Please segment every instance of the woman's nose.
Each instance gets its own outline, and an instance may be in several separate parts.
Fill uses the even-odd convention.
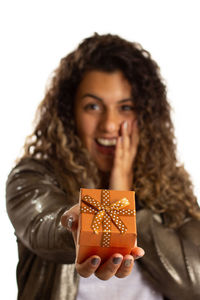
[[[100,120],[100,122],[99,126],[102,132],[107,133],[113,133],[117,134],[119,130],[120,124],[120,120],[118,116],[115,113],[107,112],[103,114]]]

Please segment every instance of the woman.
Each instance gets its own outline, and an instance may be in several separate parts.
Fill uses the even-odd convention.
[[[43,101],[40,105],[33,134],[25,142],[25,154],[10,174],[7,183],[7,205],[8,213],[15,229],[19,248],[19,261],[17,272],[19,291],[18,299],[83,299],[84,287],[87,283],[87,299],[92,299],[102,291],[101,287],[97,286],[100,278],[108,283],[109,299],[113,297],[111,291],[122,282],[123,297],[136,299],[138,292],[141,299],[161,299],[165,297],[169,299],[200,299],[199,246],[200,213],[188,174],[178,163],[176,158],[173,127],[170,117],[170,109],[166,96],[166,89],[160,76],[158,67],[149,54],[139,44],[128,42],[116,36],[95,34],[81,43],[77,49],[61,60],[60,65],[54,74]],[[130,255],[123,257],[118,252],[102,265],[98,256],[90,257],[81,264],[75,263],[75,246],[78,214],[78,196],[80,187],[93,188],[104,188],[136,191],[138,244],[145,249],[145,255],[132,270],[134,258],[144,255],[142,248],[135,247]],[[113,275],[124,279],[113,282]],[[95,286],[95,296],[91,287]],[[83,278],[91,275],[90,279]]]

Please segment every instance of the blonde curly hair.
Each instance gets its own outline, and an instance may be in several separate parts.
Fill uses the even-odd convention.
[[[148,52],[142,48],[140,44],[127,41],[115,35],[95,35],[86,39],[79,45],[77,49],[62,59],[59,66],[54,72],[45,96],[38,109],[34,132],[26,139],[24,157],[33,157],[37,159],[45,159],[52,165],[59,179],[60,184],[68,193],[72,193],[81,187],[102,187],[100,183],[100,174],[88,151],[84,148],[76,132],[76,127],[74,121],[74,99],[77,88],[86,72],[92,70],[99,70],[109,72],[120,70],[131,85],[138,125],[140,138],[137,155],[133,167],[133,188],[136,192],[139,207],[147,207],[158,213],[162,214],[165,224],[172,227],[177,227],[182,224],[186,217],[200,218],[199,208],[193,190],[191,181],[183,166],[179,165],[176,156],[176,148],[173,125],[170,116],[170,107],[166,95],[166,88],[160,75],[159,67]]]

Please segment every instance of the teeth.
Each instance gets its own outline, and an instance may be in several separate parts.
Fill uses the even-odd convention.
[[[98,143],[104,146],[115,146],[116,144],[116,138],[110,139],[98,138],[97,141]]]

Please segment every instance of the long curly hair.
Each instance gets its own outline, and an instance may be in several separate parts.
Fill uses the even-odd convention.
[[[161,77],[158,65],[151,57],[150,53],[143,49],[140,44],[127,41],[116,35],[100,35],[96,33],[94,35],[84,40],[75,51],[60,60],[60,64],[54,72],[47,88],[45,96],[38,108],[34,132],[26,139],[24,157],[33,157],[37,159],[45,159],[53,165],[63,188],[72,193],[80,187],[101,187],[99,172],[89,153],[83,146],[77,134],[74,119],[74,100],[77,89],[85,73],[91,70],[97,70],[109,72],[120,70],[131,85],[135,110],[137,118],[140,139],[136,158],[133,167],[133,188],[136,192],[138,204],[142,207],[147,207],[158,213],[162,214],[166,225],[177,228],[188,217],[200,218],[199,208],[193,190],[191,181],[183,166],[178,163],[176,156],[176,147],[173,126],[170,115],[170,107],[166,95],[166,87]]]

